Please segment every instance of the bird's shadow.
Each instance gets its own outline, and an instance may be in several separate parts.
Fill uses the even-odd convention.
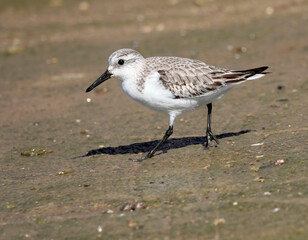
[[[103,154],[113,155],[124,154],[130,154],[145,153],[150,151],[158,144],[159,140],[155,140],[153,141],[135,143],[128,145],[119,146],[115,147],[106,147],[95,149],[89,150],[87,154],[75,158],[86,157]],[[192,137],[172,138],[168,140],[161,146],[159,150],[166,152],[171,149],[182,148],[187,146],[192,145],[204,144],[206,138],[202,136],[195,136],[197,137]],[[219,139],[227,138],[228,137],[237,136],[251,132],[251,130],[241,130],[243,131],[235,132],[225,133],[215,136]]]

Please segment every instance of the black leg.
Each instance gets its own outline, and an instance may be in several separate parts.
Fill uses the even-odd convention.
[[[172,135],[173,131],[173,126],[169,126],[168,130],[165,133],[165,134],[158,144],[146,155],[144,156],[140,159],[134,160],[135,161],[141,162],[146,159],[153,157],[154,154],[163,143]]]
[[[211,127],[211,119],[212,107],[212,103],[208,103],[210,104],[207,104],[208,112],[207,123],[206,138],[205,143],[205,147],[208,148],[210,147],[210,141],[213,140],[218,144],[219,144],[219,141],[218,140],[212,132]]]

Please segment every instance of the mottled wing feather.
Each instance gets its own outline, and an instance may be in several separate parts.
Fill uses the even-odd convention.
[[[162,69],[157,72],[160,74],[160,79],[162,83],[165,87],[171,91],[176,98],[187,98],[199,96],[215,90],[227,84],[229,80],[238,81],[245,80],[243,73],[235,73],[229,70],[215,67],[204,63],[199,61],[189,59],[181,58],[170,57],[166,58],[160,59],[160,69]],[[162,60],[167,63],[162,65]]]
[[[175,98],[190,98],[200,96],[227,85],[239,83],[247,80],[247,78],[264,71],[268,67],[264,67],[239,71],[230,70],[213,66],[200,61],[185,58],[171,57],[152,57],[146,59],[149,61],[150,69],[158,71],[160,75],[160,80],[165,87],[172,92]]]

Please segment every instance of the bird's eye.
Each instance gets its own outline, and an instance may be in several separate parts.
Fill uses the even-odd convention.
[[[124,60],[122,59],[121,58],[118,62],[119,65],[123,65],[124,64]]]

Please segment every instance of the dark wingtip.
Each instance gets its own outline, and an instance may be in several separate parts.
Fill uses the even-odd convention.
[[[260,70],[261,71],[257,73],[268,74],[273,72],[267,72],[269,71],[265,72],[264,71],[269,68],[268,66],[264,66],[259,68]]]
[[[246,73],[252,73],[253,75],[261,73],[265,74],[269,72],[263,72],[270,67],[266,66],[262,66],[262,67],[250,69],[238,71],[235,72],[240,72],[244,73],[248,72]]]
[[[260,70],[260,72],[262,72],[269,68],[268,66],[262,66],[264,67],[256,68]]]
[[[269,68],[268,66],[264,66],[259,68],[263,70],[261,71],[263,71]]]

